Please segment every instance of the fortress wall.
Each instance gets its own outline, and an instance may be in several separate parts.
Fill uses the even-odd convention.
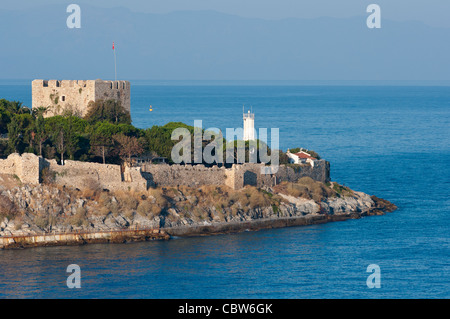
[[[39,184],[39,178],[40,174],[39,172],[40,162],[39,157],[33,154],[26,153],[21,156],[15,153],[8,156],[8,158],[4,160],[0,160],[0,174],[16,175],[24,183],[35,184]]]
[[[180,185],[195,187],[206,185],[226,185],[234,189],[241,189],[247,185],[258,187],[271,187],[283,181],[294,182],[305,175],[324,183],[330,181],[330,163],[324,160],[316,161],[313,168],[309,164],[301,165],[280,165],[277,172],[272,174],[263,174],[260,168],[264,168],[264,164],[250,164],[234,165],[229,169],[214,167],[208,168],[202,165],[169,165],[165,164],[147,165],[143,171],[138,167],[125,167],[123,174],[120,165],[93,163],[66,160],[64,165],[60,165],[54,160],[46,160],[30,153],[26,153],[21,155],[12,153],[6,160],[0,160],[0,174],[17,175],[23,183],[38,184],[42,173],[42,169],[47,168],[55,174],[55,184],[78,188],[99,188],[111,190],[135,190],[142,191],[147,190],[148,186],[165,187],[176,187]]]
[[[205,185],[224,185],[227,177],[227,169],[215,167],[208,168],[203,165],[193,165],[195,166],[187,165],[178,165],[158,164],[156,165],[147,165],[143,173],[143,174],[149,181],[150,185],[155,186],[161,186],[174,187],[181,185],[193,187]]]
[[[281,165],[277,173],[276,174],[277,182],[285,181],[294,182],[300,178],[307,176],[317,181],[325,183],[330,181],[330,163],[324,160],[319,160],[314,162],[314,168],[310,164],[294,165]]]
[[[120,190],[139,187],[139,185],[132,184],[133,180],[129,182],[122,182],[122,175],[120,165],[105,164],[82,162],[66,160],[64,166],[57,164],[56,160],[52,160],[47,162],[50,170],[55,173],[55,184],[69,186],[81,189],[84,188],[101,188],[111,190]],[[136,174],[133,173],[134,181],[144,183],[146,184],[146,180],[142,178],[138,180]]]
[[[34,184],[39,184],[40,180],[40,158],[34,154],[28,153],[24,153],[20,158],[17,172],[16,173],[23,183]]]
[[[34,80],[32,83],[32,108],[37,108],[42,106],[49,108],[45,115],[47,117],[58,115],[67,109],[73,110],[75,114],[82,116],[85,114],[88,103],[95,100],[95,82],[91,81],[51,80],[47,81],[41,80]]]
[[[130,82],[126,81],[109,81],[95,80],[95,101],[100,100],[107,100],[112,99],[120,101],[122,106],[130,113]]]
[[[201,165],[196,165],[192,166],[188,165],[167,165],[163,164],[155,165],[147,165],[141,174],[149,181],[149,185],[153,186],[168,187],[174,187],[181,185],[193,187],[205,185],[226,185],[234,189],[240,189],[248,185],[258,187],[271,187],[283,181],[287,181],[294,182],[303,176],[308,176],[318,181],[325,182],[329,181],[329,163],[323,160],[315,162],[315,166],[311,168],[310,164],[290,166],[281,165],[276,173],[270,174],[263,174],[262,171],[264,164],[255,164],[247,163],[239,165],[234,165],[229,169],[214,167],[208,168]]]
[[[16,173],[18,158],[20,158],[20,155],[16,153],[9,155],[7,159],[0,159],[0,173],[3,174],[13,175],[17,175]]]

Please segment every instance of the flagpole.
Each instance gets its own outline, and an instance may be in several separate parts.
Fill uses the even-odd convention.
[[[115,81],[117,81],[117,76],[116,61],[116,57],[115,50],[114,41],[113,43],[114,58],[115,68]]]

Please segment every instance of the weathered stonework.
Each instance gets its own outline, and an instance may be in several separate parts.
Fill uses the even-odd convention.
[[[18,177],[23,183],[34,184],[39,184],[40,169],[41,165],[40,162],[40,158],[33,154],[27,153],[23,154],[22,156],[16,153],[9,155],[7,159],[0,160],[0,173],[5,174],[14,175]]]
[[[247,164],[233,165],[230,169],[215,167],[208,168],[202,165],[170,165],[166,164],[148,165],[143,168],[137,167],[125,167],[124,169],[119,165],[83,162],[66,160],[64,165],[60,165],[54,160],[46,160],[33,154],[26,153],[21,155],[12,154],[5,160],[0,160],[0,174],[16,175],[23,183],[38,184],[42,176],[42,172],[45,167],[53,177],[56,184],[77,188],[98,188],[112,190],[131,190],[144,191],[150,187],[173,187],[182,186],[197,187],[205,185],[225,185],[237,190],[248,185],[258,187],[271,187],[283,181],[296,182],[300,177],[308,176],[317,181],[326,182],[330,180],[330,169],[329,162],[323,160],[315,161],[314,167],[308,165],[280,165],[277,171],[272,174],[262,174],[263,164]]]
[[[147,180],[140,174],[140,168],[135,167],[127,168],[122,174],[121,165],[92,163],[66,160],[64,166],[60,165],[54,160],[48,160],[43,167],[48,167],[49,171],[54,174],[55,183],[59,185],[63,185],[81,189],[86,188],[98,188],[112,190],[136,190],[138,191],[147,190]]]
[[[271,187],[283,181],[289,181],[293,182],[304,176],[308,176],[315,180],[326,183],[330,180],[330,169],[329,162],[323,160],[315,161],[314,167],[308,164],[304,165],[280,165],[277,172],[270,174],[261,174],[264,164],[253,164],[249,163],[234,165],[228,169],[215,167],[207,168],[202,165],[172,165],[164,164],[144,166],[142,173],[152,186],[167,186],[174,187],[182,185],[192,187],[206,185],[226,185],[234,189],[240,189],[248,185],[258,187]]]
[[[45,107],[48,109],[44,116],[48,117],[61,114],[65,110],[70,110],[80,116],[85,116],[89,102],[94,101],[111,99],[120,101],[125,110],[130,111],[130,82],[126,81],[104,81],[99,79],[95,80],[47,80],[32,80],[32,108]]]
[[[204,185],[224,185],[227,178],[227,170],[224,168],[213,167],[211,168],[207,168],[203,165],[178,165],[159,164],[155,165],[146,165],[143,169],[143,175],[148,180],[150,185],[155,186],[162,186],[175,187],[183,185],[183,186],[196,187]]]

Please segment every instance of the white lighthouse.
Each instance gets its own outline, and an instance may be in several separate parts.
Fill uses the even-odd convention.
[[[248,113],[243,113],[243,130],[244,128],[243,136],[243,140],[246,141],[251,140],[255,140],[255,136],[254,119],[254,113],[252,113],[249,109]]]

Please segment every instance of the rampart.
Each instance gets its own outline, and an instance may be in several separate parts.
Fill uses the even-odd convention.
[[[42,159],[33,154],[26,153],[21,156],[15,153],[10,155],[7,159],[1,160],[0,158],[0,173],[5,174],[17,176],[23,183],[34,184],[39,184],[40,171],[42,167]]]
[[[81,189],[86,188],[92,188],[114,190],[147,190],[147,180],[141,174],[139,167],[126,168],[122,173],[121,165],[92,163],[66,160],[64,165],[57,164],[56,160],[45,161],[43,168],[47,167],[50,174],[56,184],[61,185],[69,186]]]
[[[83,116],[86,114],[89,102],[93,101],[114,99],[121,102],[121,104],[129,113],[130,109],[130,82],[126,81],[105,81],[99,79],[95,80],[36,80],[32,81],[32,108],[46,107],[48,109],[44,116],[48,117],[61,114],[64,110],[72,110],[76,115]]]
[[[78,188],[94,188],[107,189],[112,191],[119,190],[146,190],[150,187],[174,187],[181,186],[198,187],[204,185],[225,185],[235,189],[240,189],[248,185],[258,187],[271,187],[283,181],[289,181],[293,182],[307,175],[317,181],[326,182],[330,180],[330,163],[324,160],[315,161],[313,168],[310,164],[298,165],[280,165],[277,171],[270,174],[262,174],[263,164],[253,164],[249,163],[234,165],[230,168],[218,167],[217,166],[209,168],[202,165],[178,165],[158,164],[148,165],[143,168],[139,167],[123,167],[119,165],[92,163],[66,160],[64,165],[60,165],[54,160],[47,160],[32,154],[26,153],[21,155],[11,154],[6,160],[0,160],[0,174],[16,175],[24,183],[37,184],[45,177],[52,178],[55,184]]]
[[[174,187],[183,185],[191,187],[206,185],[226,185],[234,189],[240,189],[247,185],[259,187],[271,187],[283,181],[289,181],[293,182],[304,176],[308,176],[318,181],[327,182],[330,180],[330,163],[324,160],[315,161],[314,167],[308,164],[300,165],[280,165],[277,171],[272,174],[263,174],[264,164],[253,164],[249,163],[234,165],[230,169],[215,167],[208,168],[203,165],[172,165],[164,164],[143,166],[142,175],[149,181],[149,185]]]

